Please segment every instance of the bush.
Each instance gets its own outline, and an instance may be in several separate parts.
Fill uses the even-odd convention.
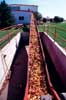
[[[47,19],[45,18],[43,18],[43,22],[46,23],[47,21]]]
[[[24,24],[22,28],[24,32],[29,32],[29,27],[28,26]]]
[[[54,22],[54,19],[52,18],[48,19],[51,21],[49,22]]]
[[[58,23],[59,22],[63,22],[65,20],[61,17],[57,16],[54,17],[54,22]]]
[[[36,21],[40,21],[42,19],[42,15],[38,12],[34,12],[34,14]]]

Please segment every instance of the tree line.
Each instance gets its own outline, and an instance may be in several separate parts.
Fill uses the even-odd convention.
[[[48,21],[56,23],[63,22],[64,20],[64,18],[57,16],[53,17],[55,18],[48,18],[50,19],[44,18],[43,17],[43,22],[47,23],[46,22]]]
[[[63,22],[64,20],[64,18],[62,17],[56,16],[53,18],[44,18],[46,17],[43,18],[41,14],[39,12],[35,12],[34,14],[37,22],[39,21],[40,23],[41,21],[45,23],[49,21],[49,22],[60,23],[58,22]]]

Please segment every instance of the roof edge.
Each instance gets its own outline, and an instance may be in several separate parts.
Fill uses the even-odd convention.
[[[26,4],[7,4],[10,6],[15,6],[13,5],[18,6],[31,6],[38,7],[38,5],[34,5]]]
[[[14,10],[11,12],[28,12],[33,13],[33,11],[25,10]]]

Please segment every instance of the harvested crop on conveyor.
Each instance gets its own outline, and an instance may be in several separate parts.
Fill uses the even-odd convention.
[[[33,15],[31,18],[30,30],[30,34],[29,47],[29,54],[28,59],[29,57],[28,66],[28,73],[29,71],[28,77],[29,75],[29,79],[28,83],[29,81],[28,92],[28,100],[40,100],[40,96],[42,95],[46,95],[48,93],[45,79],[46,77],[44,74],[44,70],[42,64],[43,66],[43,62],[40,50],[39,40],[38,35],[36,29],[35,21]]]

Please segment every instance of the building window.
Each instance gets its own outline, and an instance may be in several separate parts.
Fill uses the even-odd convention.
[[[12,12],[13,11],[20,10],[20,7],[11,7]]]
[[[24,17],[23,16],[19,16],[19,20],[24,20]]]

